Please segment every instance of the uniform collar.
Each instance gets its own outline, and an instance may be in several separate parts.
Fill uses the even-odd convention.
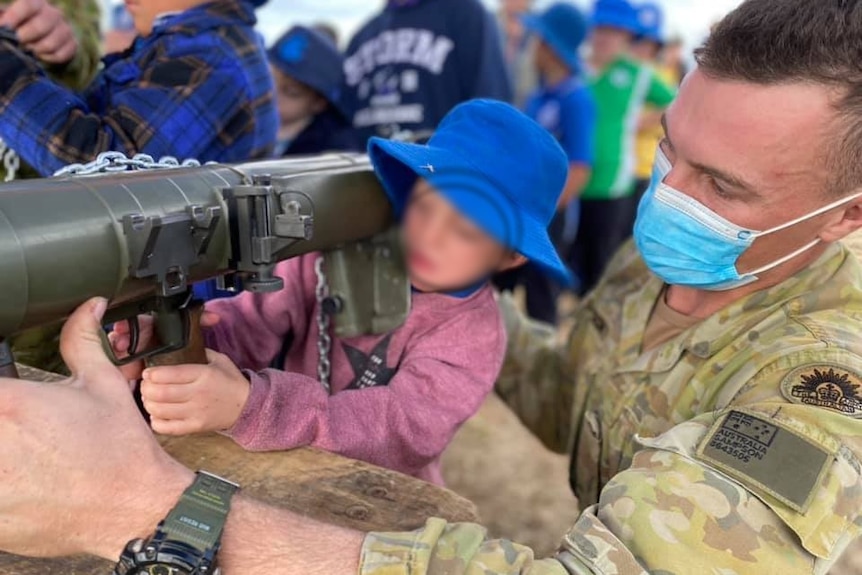
[[[786,322],[788,317],[806,314],[817,309],[839,309],[843,306],[841,292],[851,286],[862,286],[862,267],[841,244],[833,244],[808,268],[776,286],[749,295],[701,322],[674,339],[642,354],[642,339],[655,304],[663,291],[664,285],[662,281],[647,271],[632,280],[632,290],[624,297],[620,341],[632,342],[628,348],[616,350],[620,372],[646,372],[659,373],[671,370],[686,352],[704,360],[709,359],[748,332],[753,342],[758,338],[754,328],[770,321],[770,316],[774,316],[774,322]],[[602,304],[597,301],[594,306],[598,315],[606,320],[612,315],[602,311]]]

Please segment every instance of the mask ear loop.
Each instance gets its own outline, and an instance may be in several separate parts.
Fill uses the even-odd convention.
[[[845,197],[807,214],[771,229],[761,232],[755,234],[756,237],[761,237],[781,231],[803,222],[814,218],[853,201],[862,196],[862,191],[858,193]]]
[[[755,235],[755,238],[765,236],[788,228],[828,212],[836,208],[846,204],[862,196],[862,192],[843,198],[801,217],[761,233]],[[818,238],[808,244],[783,257],[772,263],[747,273],[746,275],[751,275],[755,276],[771,270],[799,256],[813,248],[822,241]]]
[[[797,250],[767,265],[749,272],[743,275],[759,276],[758,275],[771,270],[799,256],[813,248],[819,244],[822,241],[818,238],[808,244]]]

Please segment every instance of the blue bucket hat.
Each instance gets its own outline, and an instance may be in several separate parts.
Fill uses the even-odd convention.
[[[640,27],[638,21],[638,13],[634,6],[625,0],[598,0],[595,4],[592,23],[595,28],[600,26],[616,28],[628,31],[635,35],[639,33]]]
[[[572,285],[573,277],[559,257],[547,231],[568,176],[568,162],[565,153],[549,132],[510,105],[494,100],[472,100],[456,107],[446,116],[426,145],[387,140],[376,137],[370,139],[368,149],[371,162],[398,216],[402,215],[417,177],[423,177],[462,214],[504,246],[521,254],[562,283]]]
[[[660,45],[665,44],[664,31],[664,13],[660,5],[652,3],[647,3],[638,7],[637,12],[638,23],[639,29],[637,33],[638,37],[655,42]]]
[[[330,38],[315,30],[302,26],[294,26],[278,39],[268,51],[269,60],[278,69],[287,75],[317,91],[334,107],[343,114],[340,95],[343,70],[343,56]]]
[[[541,14],[527,14],[522,17],[524,27],[538,36],[549,45],[556,55],[564,61],[573,73],[578,74],[582,72],[582,65],[579,53],[579,49],[588,32],[588,23],[581,11],[571,4],[561,2],[552,5]]]

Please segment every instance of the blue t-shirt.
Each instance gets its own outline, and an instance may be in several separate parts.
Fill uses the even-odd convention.
[[[420,132],[435,129],[446,114],[459,103],[476,98],[486,98],[511,101],[512,91],[503,55],[499,29],[493,17],[478,0],[416,0],[406,3],[391,3],[359,31],[350,42],[345,57],[343,103],[363,143],[371,136],[389,137],[401,130]]]
[[[594,99],[587,85],[576,77],[571,77],[553,86],[542,86],[529,98],[525,107],[525,113],[549,131],[559,142],[566,153],[570,163],[581,164],[591,167],[594,157],[594,134],[597,113]]]

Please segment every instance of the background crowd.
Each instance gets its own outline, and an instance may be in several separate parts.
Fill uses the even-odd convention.
[[[2,48],[21,57],[8,58],[0,88],[2,151],[7,177],[50,174],[69,163],[91,161],[100,152],[109,150],[225,162],[331,151],[363,151],[370,136],[417,140],[426,139],[454,106],[469,99],[488,98],[512,102],[554,135],[570,159],[569,179],[549,232],[577,278],[576,292],[582,295],[594,287],[611,255],[631,235],[639,194],[649,182],[655,148],[662,133],[660,119],[685,71],[682,42],[667,35],[662,6],[649,1],[597,0],[589,12],[563,1],[534,11],[531,0],[504,0],[495,16],[478,0],[391,0],[353,35],[342,52],[337,25],[322,23],[291,27],[266,48],[256,28],[255,10],[266,2],[246,0],[132,2],[112,7],[107,28],[100,36],[97,0],[17,0],[5,12],[0,23],[16,31],[21,45]],[[556,323],[559,286],[529,266],[496,278],[499,289],[526,288],[528,312],[537,319]],[[44,24],[46,11],[56,12],[57,24],[49,29]],[[213,38],[230,32],[229,50]],[[140,14],[151,11],[149,23]]]

